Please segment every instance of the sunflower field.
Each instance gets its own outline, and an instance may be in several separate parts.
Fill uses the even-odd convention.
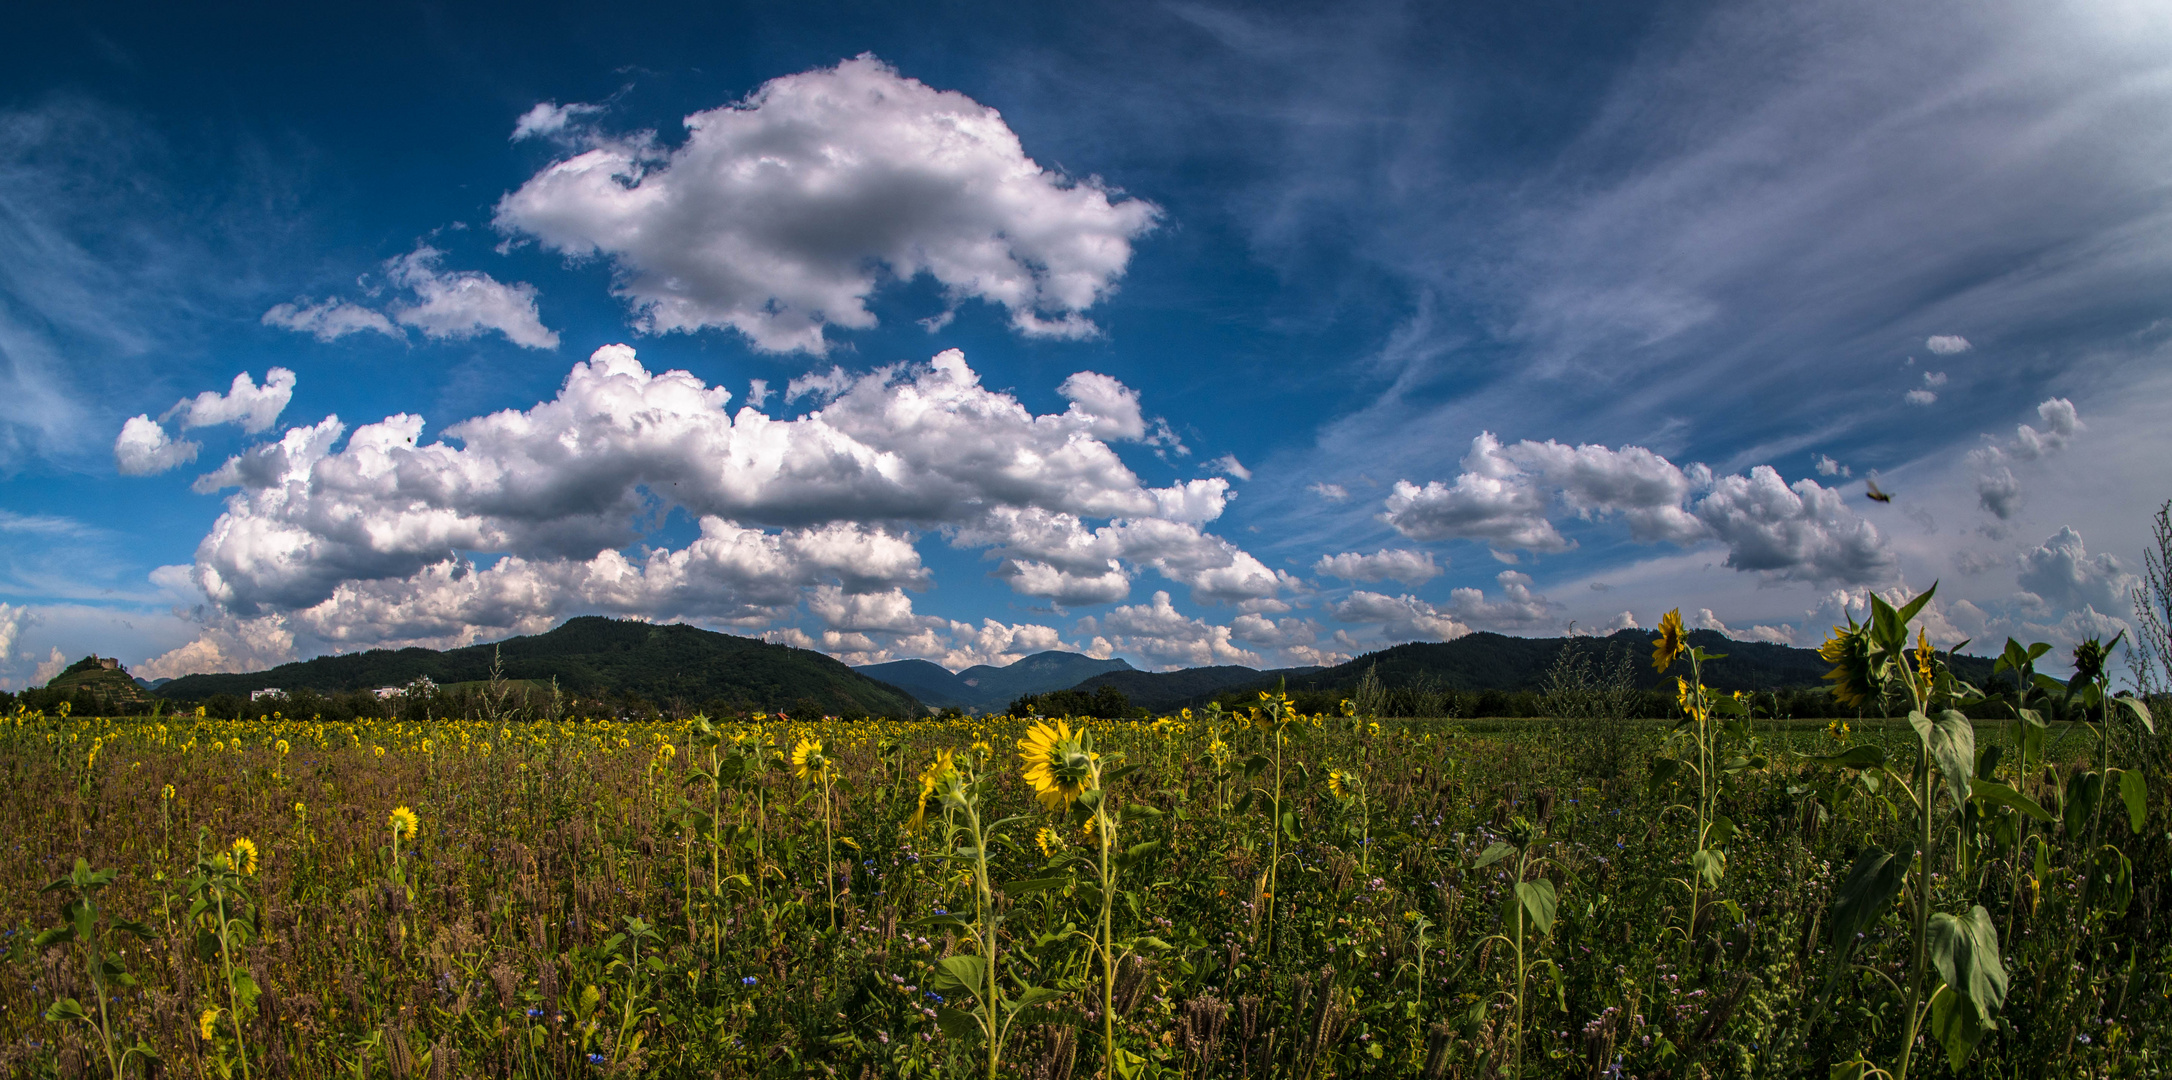
[[[768,715],[642,723],[516,719],[336,723],[271,715],[244,723],[188,715],[110,719],[22,712],[0,720],[0,812],[12,850],[0,864],[0,1071],[11,1077],[1382,1077],[2155,1076],[2171,1072],[2172,974],[2166,758],[2148,702],[2110,692],[2102,645],[2084,644],[2065,682],[2037,673],[2045,648],[2009,642],[1993,686],[1963,684],[1911,624],[1921,600],[1836,631],[1824,650],[1847,721],[1783,722],[1702,682],[1721,657],[1684,647],[1678,617],[1663,623],[1650,663],[1677,678],[1680,722],[1636,727],[1627,756],[1595,758],[1576,723],[1377,720],[1354,706],[1314,716],[1274,693],[1252,705],[1129,722],[1023,716],[870,723]]]

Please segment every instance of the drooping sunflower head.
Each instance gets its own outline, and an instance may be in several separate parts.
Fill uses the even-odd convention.
[[[1654,649],[1652,660],[1656,671],[1663,672],[1686,650],[1686,638],[1678,607],[1668,612],[1661,618],[1657,635],[1653,640]]]
[[[198,1022],[199,1035],[206,1041],[213,1039],[215,1034],[215,1025],[223,1010],[213,1007],[202,1010]]]
[[[2082,682],[2094,682],[2102,673],[2112,648],[2099,639],[2092,636],[2076,645],[2072,657],[2077,679]]]
[[[794,747],[789,759],[794,775],[804,782],[813,783],[819,782],[826,776],[830,763],[826,755],[824,744],[819,740],[809,737],[801,739]]]
[[[1060,810],[1095,784],[1093,755],[1079,735],[1073,735],[1066,722],[1058,721],[1052,726],[1046,721],[1035,723],[1018,743],[1021,761],[1021,776],[1033,789],[1038,800],[1050,811]]]
[[[1061,836],[1055,829],[1045,826],[1038,829],[1036,833],[1036,842],[1045,858],[1053,858],[1056,852],[1062,848],[1063,844]]]
[[[409,807],[403,805],[395,808],[389,815],[388,825],[396,836],[413,837],[419,828],[419,818]]]
[[[248,838],[236,838],[230,846],[231,861],[235,870],[246,876],[255,874],[258,866],[258,847]]]
[[[1849,627],[1834,626],[1829,637],[1818,649],[1820,657],[1834,666],[1823,678],[1833,684],[1830,690],[1834,699],[1847,706],[1861,708],[1872,702],[1877,692],[1873,682],[1872,648],[1867,627],[1855,625],[1851,620]]]
[[[1340,770],[1331,770],[1327,775],[1326,782],[1330,792],[1336,799],[1343,799],[1346,795],[1345,774]]]
[[[943,790],[948,780],[956,775],[955,750],[938,750],[936,756],[918,777],[920,785],[913,812],[907,822],[908,828],[916,834],[924,829],[928,812],[941,806]]]
[[[162,786],[161,795],[162,800],[169,801],[173,800],[176,796],[176,790],[170,782]]]

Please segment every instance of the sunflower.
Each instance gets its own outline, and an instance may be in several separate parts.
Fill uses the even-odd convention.
[[[414,836],[419,828],[419,818],[409,807],[403,805],[395,808],[389,815],[388,825],[396,836]]]
[[[2083,682],[2093,682],[2103,673],[2108,656],[2119,641],[2116,637],[2111,645],[2107,645],[2097,638],[2093,637],[2084,640],[2075,647],[2072,657],[2077,679]]]
[[[1331,794],[1338,799],[1343,799],[1346,795],[1345,774],[1340,770],[1332,770],[1327,774],[1326,782]]]
[[[1074,735],[1065,722],[1059,721],[1053,727],[1045,722],[1035,723],[1018,743],[1021,760],[1021,776],[1033,789],[1039,801],[1050,811],[1060,810],[1097,782],[1092,766],[1096,756],[1082,744],[1082,739]]]
[[[941,804],[941,797],[939,792],[947,778],[955,774],[955,750],[939,750],[930,765],[919,775],[920,791],[913,810],[906,826],[915,833],[921,832],[924,827],[928,810]]]
[[[815,783],[824,779],[830,764],[826,756],[823,742],[812,738],[804,738],[794,746],[789,760],[795,776],[808,783]]]
[[[169,783],[162,786],[161,797],[163,800],[170,801],[176,797],[176,790],[172,784]]]
[[[236,870],[246,876],[255,874],[258,866],[258,847],[248,838],[236,838],[230,846],[233,866]]]
[[[1655,670],[1664,672],[1686,649],[1685,634],[1678,607],[1662,616],[1658,629],[1658,636],[1653,639],[1654,649],[1652,660]]]
[[[1866,627],[1856,625],[1851,618],[1848,628],[1833,626],[1831,636],[1817,649],[1820,657],[1834,666],[1823,678],[1834,685],[1829,689],[1834,699],[1847,706],[1861,708],[1870,703],[1876,694],[1873,682],[1871,645]]]
[[[1053,858],[1057,850],[1061,848],[1063,842],[1059,833],[1052,828],[1043,826],[1036,831],[1036,842],[1045,858]]]
[[[213,1039],[215,1034],[215,1025],[223,1010],[214,1007],[203,1010],[199,1017],[198,1024],[199,1035],[206,1041]]]
[[[1929,688],[1934,679],[1933,657],[1934,653],[1928,640],[1926,631],[1919,627],[1919,639],[1915,654],[1917,672],[1925,688]]]

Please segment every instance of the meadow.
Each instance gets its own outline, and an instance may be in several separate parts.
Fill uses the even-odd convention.
[[[2111,694],[2100,651],[2066,682],[2036,674],[2043,649],[2009,645],[1994,685],[1962,684],[1908,626],[1916,609],[1878,603],[1871,623],[1840,630],[1826,649],[1847,721],[1776,722],[1747,697],[1705,690],[1706,657],[1664,624],[1651,662],[1679,678],[1679,722],[1638,724],[1562,697],[1558,717],[1480,721],[1375,718],[1358,705],[1310,715],[1273,693],[1248,706],[1126,722],[1037,717],[855,722],[769,715],[638,723],[505,717],[335,723],[291,716],[98,718],[21,712],[0,722],[0,818],[12,849],[0,863],[0,1062],[8,1076],[1387,1077],[2147,1076],[2166,1072],[2172,936],[2159,909],[2169,863],[2164,751],[2145,702]],[[1988,701],[2006,720],[1967,720]]]

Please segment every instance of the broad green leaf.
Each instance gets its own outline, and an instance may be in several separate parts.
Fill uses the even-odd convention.
[[[1515,846],[1505,842],[1496,842],[1485,848],[1472,868],[1482,869],[1495,863],[1515,852]]]
[[[2120,795],[2127,809],[2131,832],[2141,834],[2147,820],[2147,797],[2145,776],[2142,772],[2132,769],[2119,771]]]
[[[2007,806],[2041,822],[2048,823],[2054,820],[2053,815],[2023,793],[2007,785],[1993,781],[1977,779],[1970,782],[1971,797],[1976,800]]]
[[[1931,1003],[1930,1029],[1932,1035],[1945,1050],[1950,1070],[1957,1072],[1962,1069],[1987,1030],[1972,1005],[1949,985],[1939,988]]]
[[[1909,854],[1887,852],[1875,846],[1868,846],[1858,854],[1835,896],[1831,917],[1831,945],[1835,963],[1843,963],[1854,948],[1857,935],[1866,931],[1890,908],[1903,887],[1908,874]]]
[[[944,958],[939,962],[938,988],[953,987],[978,995],[986,989],[986,962],[983,957],[971,954],[960,954]]]
[[[944,1033],[953,1038],[970,1038],[981,1032],[980,1021],[977,1015],[946,1006],[937,1007],[937,1021]]]
[[[2131,903],[2133,892],[2133,875],[2131,861],[2115,846],[2107,844],[2100,847],[2090,862],[2088,887],[2085,894],[2089,901],[2115,913],[2123,914]]]
[[[1543,878],[1532,881],[1518,883],[1515,890],[1516,895],[1531,922],[1541,935],[1549,934],[1554,923],[1558,897],[1551,881]]]
[[[2008,979],[2000,957],[1996,927],[1989,913],[1978,904],[1967,915],[1957,916],[1942,912],[1933,914],[1928,925],[1927,950],[1948,992],[1956,997],[1941,1024],[1934,1001],[1933,1031],[1948,1052],[1950,1066],[1958,1071],[1984,1033],[1994,1029],[2008,992]]]
[[[2126,696],[2118,696],[2113,699],[2151,734],[2155,734],[2152,716],[2147,704],[2138,697]]]
[[[1257,776],[1260,772],[1272,764],[1269,758],[1261,754],[1254,754],[1244,762],[1243,768],[1248,778]]]
[[[1695,852],[1692,857],[1692,865],[1708,886],[1716,888],[1725,872],[1725,855],[1716,849],[1706,848]]]
[[[57,1022],[72,1020],[90,1021],[90,1019],[74,998],[62,998],[57,1000],[49,1007],[44,1016],[45,1020]]]
[[[1918,710],[1911,710],[1909,720],[1944,780],[1949,794],[1956,807],[1964,805],[1969,797],[1969,781],[1972,777],[1975,758],[1974,728],[1965,715],[1955,710],[1944,710],[1935,720]]]
[[[1904,629],[1906,624],[1914,619],[1917,615],[1934,596],[1938,583],[1934,581],[1933,585],[1923,593],[1911,600],[1897,612],[1897,617]]]
[[[2078,772],[2069,779],[2063,801],[2063,817],[2069,837],[2078,838],[2083,836],[2103,794],[2103,778],[2098,772]]]

